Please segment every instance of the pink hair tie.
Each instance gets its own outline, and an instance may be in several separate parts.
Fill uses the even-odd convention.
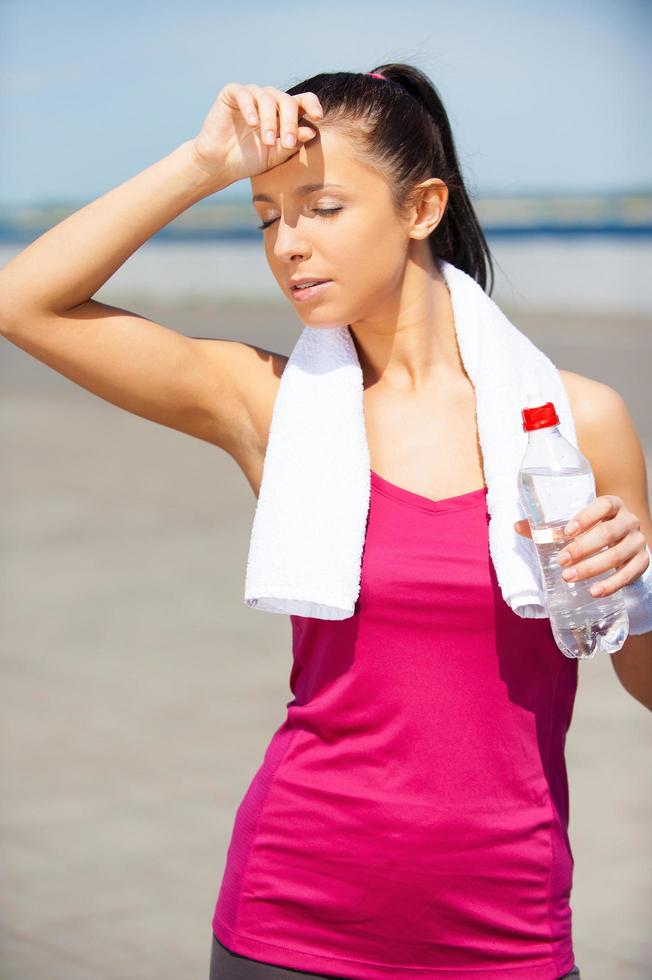
[[[371,72],[367,72],[366,74],[371,76],[385,80],[387,80],[385,76],[379,73]]]

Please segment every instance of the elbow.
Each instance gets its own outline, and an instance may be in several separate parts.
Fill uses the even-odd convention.
[[[33,290],[29,289],[24,276],[5,266],[0,273],[0,333],[9,339],[17,338],[24,335],[26,327],[34,323],[35,318],[42,318],[48,311],[36,301]]]
[[[25,321],[25,317],[24,304],[20,302],[17,296],[12,296],[12,292],[8,282],[4,281],[0,278],[0,333],[9,339],[13,336],[17,334],[20,328],[20,323]]]

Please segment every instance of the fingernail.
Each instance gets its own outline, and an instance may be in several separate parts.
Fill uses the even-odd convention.
[[[593,585],[590,589],[591,594],[595,596],[603,595],[604,591],[604,587],[600,585]]]
[[[249,123],[254,124],[258,123],[257,122],[257,118],[256,114],[252,112],[247,116]]]
[[[578,521],[570,521],[566,526],[564,530],[566,534],[573,534],[579,527]]]
[[[283,141],[283,145],[286,147],[293,147],[295,144],[295,138],[293,134],[289,133],[284,136]]]
[[[270,143],[275,142],[276,136],[275,132],[270,130],[267,130],[265,136],[266,142]]]

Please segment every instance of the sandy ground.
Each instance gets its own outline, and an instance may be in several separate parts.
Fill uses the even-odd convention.
[[[13,980],[205,980],[208,974],[211,922],[235,811],[274,731],[285,717],[291,656],[289,619],[246,609],[243,602],[244,576],[255,499],[232,458],[211,446],[115,409],[2,340],[0,408],[3,468],[2,549],[2,864],[4,876],[0,978]],[[580,664],[580,685],[567,746],[575,875],[572,901],[576,958],[584,980],[648,980],[652,974],[650,839],[652,716],[621,688],[608,658]],[[652,451],[652,402],[648,385],[652,327],[646,319],[529,316],[516,321],[559,365],[613,385],[627,398],[650,463]],[[287,310],[159,307],[142,303],[137,311],[193,336],[235,337],[289,353],[298,329]]]

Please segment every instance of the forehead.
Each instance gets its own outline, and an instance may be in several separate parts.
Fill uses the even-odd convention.
[[[308,144],[304,145],[286,161],[250,179],[252,192],[252,202],[272,202],[279,197],[301,197],[322,189],[348,190],[355,181],[359,181],[361,172],[365,169],[356,158],[354,149],[349,140],[330,129],[320,131]]]

